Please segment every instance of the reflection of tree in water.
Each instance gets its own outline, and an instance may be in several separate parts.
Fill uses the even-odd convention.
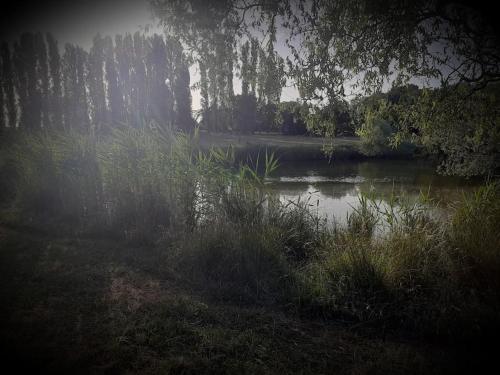
[[[359,166],[359,172],[365,181],[359,185],[360,191],[365,194],[370,194],[376,198],[386,201],[395,196],[405,197],[414,200],[418,198],[421,193],[427,194],[437,203],[445,204],[457,199],[463,190],[467,190],[476,185],[479,181],[467,180],[458,177],[446,176],[436,174],[433,166],[425,162],[411,162],[403,161],[394,161],[362,162]]]
[[[323,160],[318,161],[299,161],[291,163],[283,162],[279,167],[275,174],[277,176],[286,176],[290,177],[307,176],[321,176],[334,178],[338,177],[355,176],[359,174],[358,170],[359,162],[350,161],[334,162],[333,165]]]
[[[279,181],[273,182],[269,185],[272,191],[284,196],[301,196],[305,198],[311,195],[317,196],[318,195],[325,197],[336,199],[341,199],[348,195],[357,195],[359,191],[356,187],[357,185],[353,183],[347,183],[331,181],[308,182],[302,181],[293,181],[287,182]]]
[[[359,167],[360,163],[352,161],[343,161],[339,162],[335,162],[324,169],[328,171],[328,176],[337,177],[355,177],[360,175],[359,171]]]
[[[298,181],[288,182],[273,182],[269,185],[272,191],[278,193],[282,195],[288,196],[303,195],[307,193],[311,185],[307,182]]]
[[[301,200],[312,199],[320,199],[320,204],[333,205],[333,201],[349,200],[361,193],[372,196],[376,199],[386,202],[393,197],[405,197],[411,201],[417,199],[421,192],[429,194],[430,198],[444,205],[459,198],[462,191],[467,190],[479,182],[452,177],[437,175],[432,165],[425,162],[402,160],[374,160],[365,162],[345,161],[338,162],[331,165],[320,162],[307,162],[285,163],[278,169],[276,176],[291,178],[293,181],[273,181],[271,185],[273,190],[288,199],[295,199],[301,196]]]
[[[330,197],[336,199],[341,199],[348,195],[357,195],[358,191],[356,188],[356,184],[350,183],[335,182],[331,182],[325,181],[327,182],[321,182],[313,183],[312,187],[319,192],[322,196]]]
[[[359,192],[368,195],[383,199],[389,199],[393,195],[398,196],[404,194],[412,195],[419,194],[420,191],[418,186],[411,184],[403,183],[394,181],[380,182],[366,181],[358,185]]]
[[[410,162],[407,160],[380,160],[376,161],[367,161],[359,163],[358,171],[360,176],[367,180],[381,181],[385,181],[389,182],[393,181],[401,181],[409,183],[414,183],[415,179],[415,176],[432,176],[435,174],[432,166],[426,163],[414,162]]]

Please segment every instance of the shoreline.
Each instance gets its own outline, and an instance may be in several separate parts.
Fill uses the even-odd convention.
[[[365,155],[361,150],[361,140],[357,137],[338,137],[331,139],[321,137],[286,135],[269,133],[249,134],[214,133],[201,132],[199,141],[201,150],[206,150],[212,147],[226,148],[232,146],[235,151],[235,156],[237,160],[242,160],[248,157],[255,158],[259,155],[265,155],[266,151],[272,153],[282,161],[306,161],[329,160],[329,156],[324,151],[324,146],[328,146],[333,145],[333,151],[332,160],[347,160],[392,159],[414,159],[419,157],[413,151],[405,150],[387,150],[380,154],[376,155]]]

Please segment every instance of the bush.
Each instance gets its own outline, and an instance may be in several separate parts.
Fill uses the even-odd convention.
[[[385,152],[390,149],[390,138],[394,132],[390,123],[384,119],[376,117],[374,113],[368,111],[366,115],[365,120],[361,128],[356,131],[356,133],[361,139],[361,149],[364,154],[371,156],[383,154]]]

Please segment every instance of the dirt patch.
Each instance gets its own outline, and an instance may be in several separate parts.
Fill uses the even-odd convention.
[[[145,304],[155,304],[160,302],[164,297],[160,283],[158,280],[148,279],[134,279],[124,276],[115,276],[117,277],[112,277],[108,295],[110,301],[116,303],[124,303],[129,311],[135,311]]]

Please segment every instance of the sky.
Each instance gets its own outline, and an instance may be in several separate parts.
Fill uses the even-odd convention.
[[[107,35],[135,31],[140,27],[154,22],[147,0],[41,0],[35,1],[27,0],[4,0],[5,7],[1,13],[1,31],[4,37],[14,38],[24,31],[35,31],[50,32],[54,34],[62,45],[67,42],[78,44],[85,48],[90,47],[93,37],[97,32]]]

